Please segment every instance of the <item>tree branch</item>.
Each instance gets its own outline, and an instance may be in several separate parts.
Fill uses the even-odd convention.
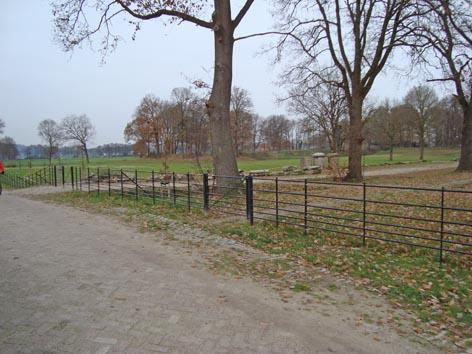
[[[165,9],[161,9],[148,14],[142,14],[135,11],[125,4],[124,0],[115,0],[115,2],[121,6],[127,13],[136,18],[143,20],[147,20],[155,18],[158,18],[162,16],[168,16],[182,19],[183,21],[190,22],[202,27],[212,29],[214,24],[198,18],[183,12],[175,10]]]
[[[237,28],[241,21],[244,17],[252,5],[254,1],[255,0],[247,0],[243,7],[241,9],[236,17],[233,21],[233,28]]]

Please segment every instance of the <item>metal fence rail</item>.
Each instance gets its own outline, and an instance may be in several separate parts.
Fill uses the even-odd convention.
[[[155,203],[164,201],[187,210],[198,209],[217,212],[247,219],[250,224],[261,221],[300,228],[305,234],[312,230],[317,230],[330,235],[357,238],[364,245],[370,241],[404,245],[436,251],[442,263],[445,253],[472,256],[472,190],[394,186],[360,183],[345,183],[246,176],[217,176],[206,174],[196,174],[158,173],[153,171],[101,168],[94,169],[77,167],[53,166],[26,175],[8,173],[1,177],[2,183],[11,188],[23,188],[41,185],[52,185],[90,193],[121,196],[137,200],[145,198]]]
[[[11,172],[9,171],[2,175],[0,175],[0,181],[5,188],[18,189],[23,188],[27,188],[36,186],[51,185],[57,186],[57,166],[51,166],[47,168],[36,169],[29,173]]]

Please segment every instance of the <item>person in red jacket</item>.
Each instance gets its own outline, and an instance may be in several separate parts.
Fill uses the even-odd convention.
[[[5,169],[4,166],[3,161],[0,160],[0,174],[4,174],[5,173]],[[2,188],[1,179],[0,182],[0,196],[2,193]]]

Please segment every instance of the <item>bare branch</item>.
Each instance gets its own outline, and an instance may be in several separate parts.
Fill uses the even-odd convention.
[[[168,16],[178,18],[184,21],[190,22],[202,27],[211,29],[214,25],[213,22],[208,22],[201,19],[180,11],[168,9],[161,9],[148,13],[143,14],[132,9],[122,0],[115,0],[127,13],[136,18],[143,20],[147,20],[161,17],[162,16]]]
[[[247,13],[250,8],[254,2],[254,0],[247,0],[244,5],[241,9],[236,17],[233,21],[233,28],[237,28],[241,21]]]

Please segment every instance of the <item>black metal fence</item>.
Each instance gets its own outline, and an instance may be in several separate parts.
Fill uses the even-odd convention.
[[[101,168],[59,167],[53,166],[26,176],[15,176],[7,173],[2,180],[12,188],[20,188],[46,184],[91,193],[131,197],[137,200],[146,198],[154,203],[164,201],[184,207],[189,211],[196,208],[248,219],[251,225],[259,220],[280,225],[288,225],[299,228],[306,233],[313,229],[331,236],[355,237],[363,245],[370,241],[399,244],[437,251],[441,263],[446,253],[472,256],[472,190],[378,185],[362,183],[341,183],[302,179],[287,179],[275,177],[235,176],[216,176],[205,174],[156,173],[147,171]]]
[[[12,189],[27,188],[36,186],[49,185],[53,185],[57,186],[57,182],[58,178],[57,173],[57,166],[51,166],[44,168],[36,169],[31,172],[27,172],[17,171],[14,172],[8,171],[4,174],[0,176],[0,181],[3,187]]]

